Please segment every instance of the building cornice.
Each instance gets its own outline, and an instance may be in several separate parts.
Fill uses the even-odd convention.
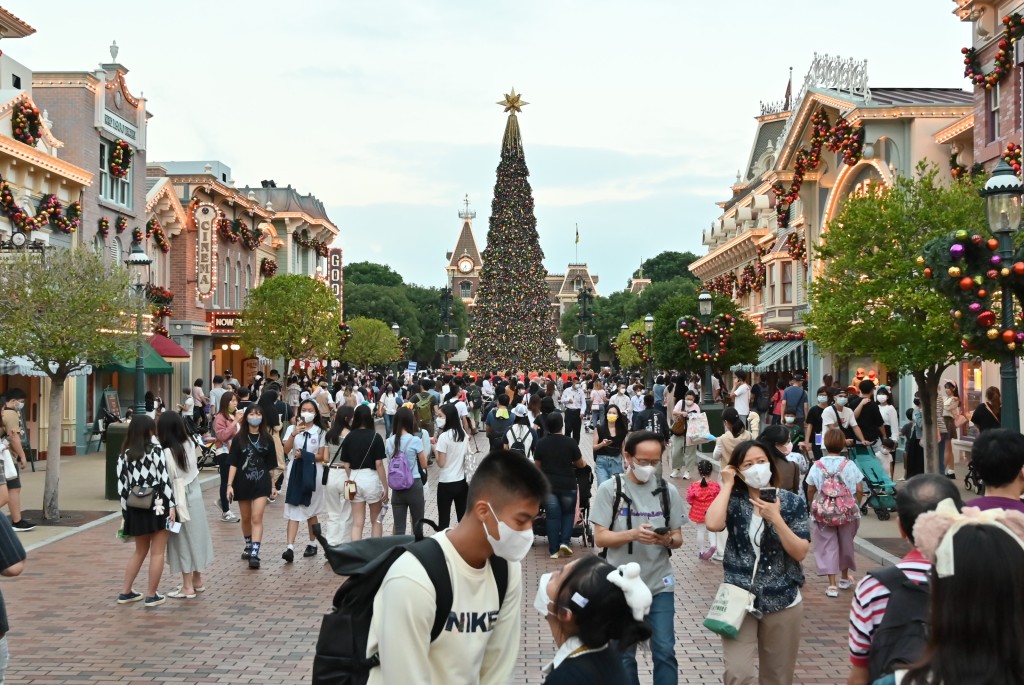
[[[91,186],[93,175],[88,171],[34,148],[6,136],[0,136],[0,154],[4,154],[33,165],[39,168],[59,175],[82,186]]]
[[[94,93],[98,90],[100,83],[93,73],[85,72],[34,72],[32,81],[33,87],[48,88],[84,88]]]
[[[36,29],[31,26],[5,9],[0,6],[0,34],[5,39],[26,37],[36,33]]]
[[[938,132],[934,136],[934,141],[938,144],[943,144],[964,133],[973,129],[974,125],[974,114],[970,113]]]
[[[690,271],[704,280],[712,277],[756,256],[756,246],[765,237],[772,234],[771,229],[748,229],[689,265]]]
[[[219,195],[232,206],[238,205],[248,213],[269,220],[274,218],[275,214],[267,210],[257,202],[251,200],[240,194],[238,190],[222,183],[210,175],[172,175],[167,176],[174,185],[190,185],[193,197],[197,191],[202,190],[212,197]],[[282,217],[287,215],[282,213],[275,216]]]

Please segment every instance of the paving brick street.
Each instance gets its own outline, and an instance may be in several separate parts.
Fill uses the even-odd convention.
[[[289,566],[280,559],[285,540],[280,501],[268,509],[263,570],[250,572],[238,556],[242,546],[239,525],[217,521],[215,479],[208,483],[205,495],[217,559],[205,577],[207,591],[194,600],[172,600],[150,611],[138,604],[119,606],[114,603],[130,548],[115,538],[118,521],[110,521],[31,551],[28,569],[20,578],[4,580],[1,586],[11,619],[9,683],[307,683],[321,616],[327,608],[340,579],[326,567],[322,555],[315,559],[298,558]],[[698,560],[693,548],[694,530],[688,525],[684,529],[685,548],[672,556],[679,589],[676,594],[677,651],[681,684],[722,682],[719,640],[700,625],[722,573],[720,564]],[[801,653],[794,682],[812,685],[844,682],[846,673],[845,624],[849,593],[833,601],[824,596],[824,583],[810,574],[803,592],[806,605]],[[548,628],[531,605],[539,575],[562,563],[547,558],[545,541],[539,537],[525,564],[522,643],[514,684],[542,683],[541,668],[555,651]],[[649,656],[641,654],[642,682],[651,683]],[[169,591],[178,581],[165,571],[160,591]],[[427,506],[428,517],[437,512],[430,497]],[[862,570],[874,564],[861,558]],[[144,586],[143,572],[135,587]]]

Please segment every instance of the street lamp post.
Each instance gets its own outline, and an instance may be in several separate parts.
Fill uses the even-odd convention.
[[[397,342],[400,338],[400,333],[401,329],[398,323],[394,322],[391,326],[391,330],[395,337]],[[401,358],[395,362],[396,370],[396,374],[400,364]],[[400,358],[401,356],[401,349],[400,351]]]
[[[1000,257],[1004,265],[1011,264],[1014,256],[1013,235],[1020,229],[1022,196],[1024,189],[1013,170],[1005,160],[1001,160],[979,194],[985,197],[989,230],[998,240]],[[1019,401],[1017,390],[1017,375],[1014,352],[1005,350],[1000,365],[1001,394],[1002,398],[1001,427],[1020,432]],[[1010,289],[1005,283],[1001,290],[1001,326],[1004,331],[1014,329],[1014,299]]]
[[[628,325],[624,322],[623,322],[620,327],[620,333],[628,331]],[[619,364],[619,370],[622,371],[622,364],[620,359]]]
[[[698,304],[699,318],[706,327],[709,323],[713,314],[713,298],[707,290],[702,290],[698,297]],[[712,365],[709,359],[705,363],[704,385],[702,401],[702,405],[709,405],[713,403],[712,386]],[[709,355],[713,352],[710,346],[712,342],[711,337],[706,332],[703,336],[704,352]]]
[[[590,308],[593,299],[592,288],[584,287],[579,290],[577,299],[580,310],[577,316],[580,323],[579,334],[574,337],[573,348],[581,355],[581,362],[586,359],[587,353],[597,352],[598,347],[597,336],[590,333],[590,326],[592,319]]]
[[[125,261],[126,265],[134,272],[135,281],[132,287],[137,300],[136,321],[135,395],[134,410],[134,416],[144,415],[146,411],[145,400],[145,372],[143,326],[142,321],[146,298],[145,289],[147,284],[143,279],[143,271],[149,268],[153,261],[144,250],[139,242],[134,242],[128,257]]]
[[[457,350],[457,337],[451,334],[451,317],[453,302],[453,291],[451,287],[446,287],[441,289],[441,316],[442,332],[436,336],[435,347],[435,352],[441,352],[444,366],[448,365],[449,355]]]
[[[654,318],[652,314],[648,313],[644,319],[644,325],[646,333],[645,341],[648,359],[647,364],[647,381],[646,385],[648,390],[652,391],[653,385],[653,338]]]

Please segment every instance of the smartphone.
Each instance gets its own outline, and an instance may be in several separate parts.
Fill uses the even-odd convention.
[[[814,440],[814,444],[820,448],[823,444],[822,439],[823,441],[822,434],[820,433],[816,433],[815,436]]]
[[[770,503],[776,502],[778,498],[777,493],[777,488],[772,487],[766,488],[760,490],[759,496],[762,501]]]
[[[166,528],[172,533],[180,533],[181,527],[181,521],[176,521],[172,522],[168,520],[166,524]]]
[[[653,532],[658,535],[664,535],[670,531],[670,527],[665,526],[657,528],[653,530]]]

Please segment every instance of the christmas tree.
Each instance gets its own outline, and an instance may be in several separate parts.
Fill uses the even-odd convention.
[[[557,368],[556,345],[556,330],[536,224],[534,205],[517,117],[526,103],[513,89],[500,104],[508,115],[492,205],[486,248],[482,254],[483,268],[470,328],[468,367],[476,369],[502,371],[514,368],[523,371],[548,371]]]

